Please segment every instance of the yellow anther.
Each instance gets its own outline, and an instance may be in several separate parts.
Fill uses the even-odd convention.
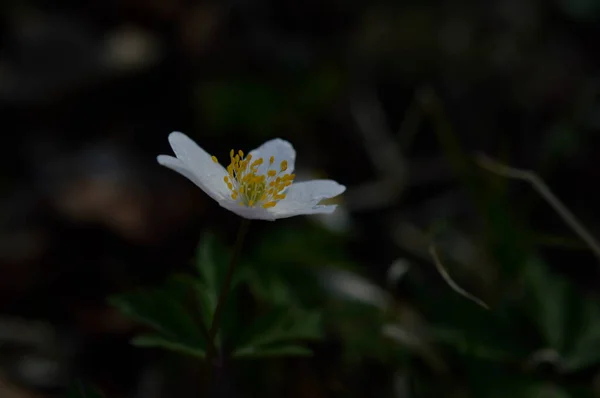
[[[278,201],[285,198],[285,194],[281,193],[290,185],[291,185],[295,175],[291,174],[283,174],[288,168],[288,162],[284,160],[280,164],[280,171],[269,169],[263,174],[258,171],[265,160],[261,157],[253,161],[253,156],[249,153],[244,159],[244,152],[240,150],[236,151],[232,149],[230,152],[231,163],[226,167],[227,173],[223,178],[224,182],[231,192],[231,198],[242,206],[270,208],[275,206]],[[269,166],[273,165],[275,161],[275,156],[269,156]],[[212,160],[218,163],[217,157],[211,156]]]
[[[260,158],[256,160],[251,164],[251,168],[256,168],[256,167],[261,165],[263,163],[263,159],[261,158]]]
[[[214,156],[212,156],[211,159],[212,159],[214,163],[218,163],[218,159]]]

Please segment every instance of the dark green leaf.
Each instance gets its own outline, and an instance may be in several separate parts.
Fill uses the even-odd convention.
[[[542,262],[537,258],[532,258],[526,265],[525,276],[529,290],[532,307],[532,314],[535,318],[542,333],[550,347],[562,352],[565,346],[565,339],[567,331],[569,311],[568,312],[569,299],[573,296],[571,287],[566,280],[550,272]]]
[[[174,293],[164,289],[147,289],[112,297],[109,302],[122,312],[133,319],[154,329],[166,340],[186,347],[189,352],[203,352],[206,346],[201,328],[195,322],[181,301],[176,300]]]
[[[201,358],[205,357],[206,353],[204,349],[194,349],[188,346],[182,344],[177,341],[170,340],[170,338],[159,336],[161,335],[149,334],[145,334],[136,337],[132,340],[132,344],[138,347],[163,348],[176,352]]]
[[[197,251],[195,267],[205,292],[206,297],[210,299],[211,308],[215,307],[220,292],[224,284],[228,265],[231,255],[221,243],[217,239],[215,235],[207,232],[200,241]],[[243,280],[243,272],[240,272],[242,267],[238,267],[238,270],[234,274],[231,285],[232,290]]]
[[[257,347],[249,346],[239,350],[234,351],[233,356],[239,358],[260,358],[271,357],[294,356],[312,356],[313,352],[308,348],[297,345],[283,345],[279,346]]]
[[[168,282],[171,291],[176,292],[185,293],[193,307],[190,309],[193,311],[197,311],[200,315],[202,321],[207,328],[212,319],[217,300],[214,294],[211,294],[209,290],[203,282],[198,279],[186,274],[177,274],[172,276]]]
[[[302,340],[315,340],[322,337],[321,326],[321,315],[315,312],[299,311],[294,311],[287,308],[277,308],[257,319],[248,332],[245,338],[240,341],[234,351],[234,355],[243,355],[239,353],[244,353],[253,355],[264,350],[269,346],[284,344],[288,346],[290,342]]]

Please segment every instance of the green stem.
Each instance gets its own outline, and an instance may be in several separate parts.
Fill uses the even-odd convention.
[[[233,277],[235,267],[238,261],[240,255],[244,240],[249,228],[250,220],[244,218],[239,229],[232,257],[228,266],[223,287],[219,295],[211,325],[208,331],[209,343],[209,348],[207,356],[210,366],[213,366],[212,361],[217,353],[215,351],[216,344],[215,339],[218,330],[221,317],[227,298]]]

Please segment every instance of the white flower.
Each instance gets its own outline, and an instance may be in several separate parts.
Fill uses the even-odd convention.
[[[230,152],[231,163],[226,169],[218,163],[217,158],[210,155],[184,134],[179,132],[172,132],[169,136],[169,141],[176,157],[161,155],[157,157],[159,163],[181,174],[193,182],[223,207],[247,219],[272,220],[300,215],[324,213],[332,213],[337,205],[320,205],[321,200],[337,196],[345,191],[346,187],[332,180],[316,180],[293,183],[294,177],[295,150],[289,142],[281,139],[275,139],[268,141],[245,156],[242,151]]]

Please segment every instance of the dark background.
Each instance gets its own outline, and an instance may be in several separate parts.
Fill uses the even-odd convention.
[[[282,265],[262,276],[278,281],[280,303],[310,306],[326,312],[324,341],[314,344],[315,358],[258,360],[234,365],[230,381],[242,396],[285,397],[551,397],[594,396],[600,373],[599,263],[588,248],[526,181],[508,180],[482,169],[472,158],[479,151],[515,167],[534,170],[594,234],[599,231],[599,71],[600,3],[590,0],[387,1],[315,0],[301,1],[235,0],[215,2],[172,0],[7,0],[0,4],[0,127],[2,134],[0,225],[0,398],[59,396],[72,381],[82,378],[99,386],[108,397],[201,397],[198,366],[193,360],[128,345],[137,326],[105,303],[108,296],[139,286],[160,284],[169,273],[187,270],[202,231],[211,230],[231,245],[239,221],[185,179],[155,163],[156,154],[171,153],[166,136],[173,130],[182,131],[223,160],[231,148],[248,150],[275,136],[290,140],[298,150],[298,176],[332,178],[349,187],[335,215],[254,224],[246,248],[258,248],[261,260]],[[455,280],[491,305],[488,312],[453,292],[438,274],[426,247],[433,240]],[[351,271],[352,284],[330,269]]]

